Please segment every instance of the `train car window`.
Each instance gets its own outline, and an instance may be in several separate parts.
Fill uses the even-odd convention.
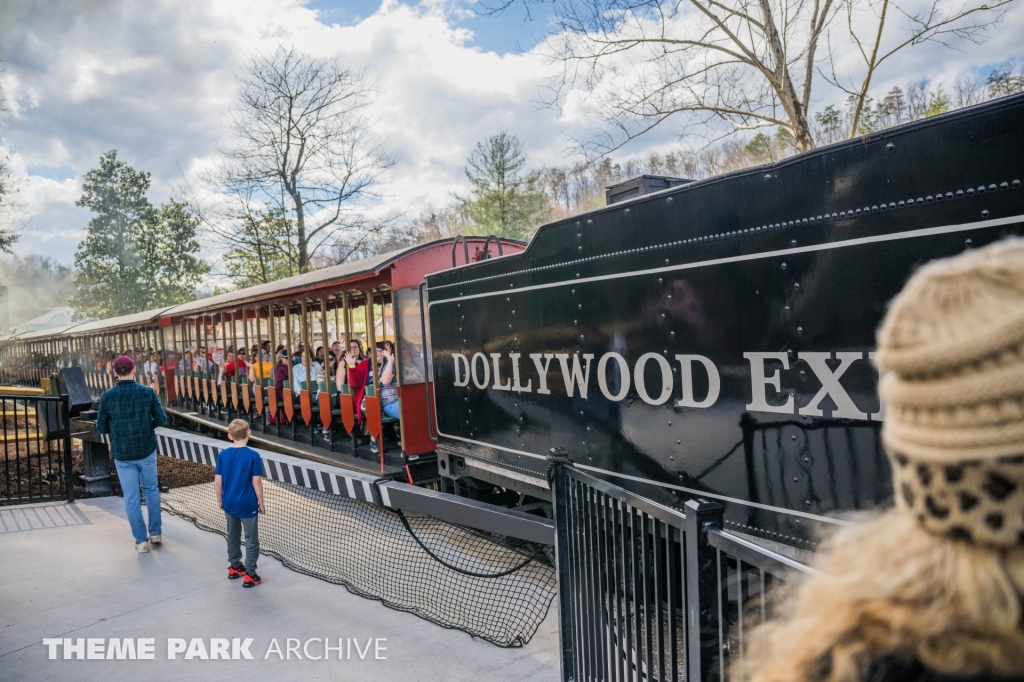
[[[424,383],[423,366],[424,342],[420,311],[419,290],[417,286],[394,291],[394,304],[398,325],[398,344],[400,377],[402,385],[406,385]]]

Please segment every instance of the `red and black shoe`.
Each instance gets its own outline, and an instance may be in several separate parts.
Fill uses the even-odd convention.
[[[255,573],[248,573],[244,576],[243,585],[244,588],[251,588],[256,586],[260,584],[261,580],[259,576]]]
[[[236,579],[247,575],[247,571],[243,565],[239,564],[238,566],[229,566],[228,573],[228,579]]]

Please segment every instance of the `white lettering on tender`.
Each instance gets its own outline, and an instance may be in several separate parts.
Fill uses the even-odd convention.
[[[709,358],[699,355],[676,355],[675,359],[680,363],[682,390],[682,398],[674,404],[678,407],[707,408],[715,404],[720,394],[721,386],[721,381],[719,373],[715,365]],[[703,401],[697,401],[694,396],[692,369],[692,362],[698,362],[703,365],[708,376],[708,392]]]
[[[455,373],[454,385],[457,387],[463,387],[468,386],[470,380],[469,371],[469,362],[466,356],[461,353],[453,353],[453,357]]]
[[[791,370],[788,352],[743,352],[743,357],[750,363],[751,383],[751,400],[745,407],[749,411],[823,417],[821,403],[827,396],[836,404],[832,418],[883,420],[884,409],[869,415],[859,409],[840,381],[852,364],[866,357],[862,351],[820,352],[799,352],[798,359],[807,363],[822,386],[808,404],[797,409],[795,396],[782,390],[781,372]],[[629,363],[621,353],[611,351],[601,355],[597,365],[597,383],[604,398],[617,402],[625,399],[633,386],[644,403],[661,406],[669,400],[674,390],[674,375],[670,360],[656,352],[642,354],[630,373]],[[533,379],[524,382],[520,364],[521,352],[508,353],[512,378],[503,378],[501,371],[502,353],[477,352],[469,359],[463,353],[453,353],[456,387],[466,387],[471,383],[480,389],[533,393]],[[673,357],[679,364],[682,397],[674,402],[674,407],[707,409],[716,404],[721,395],[722,378],[714,362],[705,356],[693,354],[678,354]],[[567,397],[589,399],[590,368],[595,354],[577,353],[530,353],[538,380],[537,394],[551,395],[548,380],[552,360],[558,359]],[[651,361],[657,362],[661,377],[660,392],[652,396],[646,382],[646,371]],[[707,393],[701,400],[695,394],[693,365],[699,363],[707,374]],[[766,369],[767,361],[777,361],[782,368]],[[834,372],[828,364],[829,359],[838,361],[839,365]],[[867,357],[873,361],[875,353],[870,352]]]
[[[806,362],[822,385],[818,392],[808,404],[797,411],[802,415],[822,417],[823,413],[819,406],[826,395],[832,398],[838,408],[832,412],[832,418],[841,418],[866,420],[869,415],[860,411],[839,382],[840,377],[848,370],[852,363],[863,358],[863,354],[859,352],[839,352],[834,354],[840,365],[834,373],[825,362],[834,355],[829,352],[799,352],[798,358]]]
[[[673,388],[673,380],[671,367],[667,359],[657,353],[645,353],[638,360],[634,368],[634,383],[638,394],[644,402],[653,405],[659,405],[664,403],[670,398]],[[648,393],[645,381],[645,373],[646,363],[651,360],[655,360],[658,364],[661,371],[661,394],[656,398],[652,398]]]
[[[573,355],[572,368],[570,372],[568,361],[569,354],[554,354],[559,361],[568,397],[574,397],[577,387],[581,398],[587,399],[589,379],[590,364],[594,354],[583,354],[584,362],[584,367],[581,372],[579,360],[581,356],[577,353]]]
[[[509,356],[512,362],[513,380],[512,390],[516,392],[532,392],[532,380],[528,381],[525,386],[522,385],[520,379],[520,370],[519,359],[522,355],[519,353],[510,353]]]
[[[475,386],[480,389],[484,389],[488,387],[490,380],[490,368],[487,356],[480,352],[474,354],[470,364],[472,379]],[[482,360],[483,374],[482,380],[477,373],[477,367],[480,366],[477,360]]]
[[[879,410],[877,413],[873,413],[869,415],[870,420],[875,421],[884,421],[885,417],[885,406],[879,395]],[[869,359],[874,365],[876,358],[876,352],[872,351],[867,354]]]
[[[497,390],[510,391],[512,386],[508,380],[503,385],[501,382],[500,365],[501,353],[490,353],[490,357],[492,358],[494,374],[494,381],[493,388]]]
[[[548,372],[551,361],[555,356],[550,353],[541,354],[537,353],[533,353],[528,356],[533,360],[539,379],[539,387],[537,392],[540,394],[550,394],[547,384],[547,380]],[[541,361],[543,357],[544,362]]]
[[[767,386],[773,386],[777,392],[781,393],[780,369],[775,369],[772,375],[766,377],[764,364],[766,360],[776,360],[782,363],[783,369],[789,370],[788,355],[784,352],[778,352],[756,353],[752,352],[742,354],[751,364],[752,400],[750,404],[746,405],[747,410],[762,412],[787,413],[791,415],[794,411],[794,399],[791,394],[783,405],[772,405],[767,402]]]
[[[615,401],[620,401],[624,399],[630,388],[630,374],[628,365],[624,357],[617,353],[610,352],[603,355],[599,361],[597,367],[597,376],[599,388],[604,396],[610,400]],[[620,381],[619,392],[613,394],[610,390],[607,381],[607,364],[609,360],[613,360],[618,366],[618,373]]]

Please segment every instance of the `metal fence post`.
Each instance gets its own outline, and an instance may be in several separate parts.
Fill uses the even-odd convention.
[[[686,665],[688,682],[705,682],[721,678],[717,669],[721,666],[720,653],[720,634],[719,589],[723,583],[720,572],[724,567],[719,565],[715,549],[708,544],[706,532],[709,527],[722,528],[724,508],[718,503],[698,498],[685,502],[685,536],[687,647]]]
[[[548,479],[552,497],[553,519],[555,530],[555,564],[559,605],[559,632],[561,681],[572,682],[575,678],[575,637],[572,615],[573,582],[568,560],[571,544],[569,535],[568,476],[564,468],[573,464],[567,456],[568,452],[561,448],[550,448]]]
[[[63,440],[65,479],[67,502],[72,503],[75,501],[74,490],[74,481],[71,438],[70,397],[68,394],[61,394],[61,421],[63,428]]]

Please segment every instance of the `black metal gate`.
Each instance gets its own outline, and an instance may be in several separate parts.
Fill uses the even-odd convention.
[[[684,513],[658,504],[594,477],[554,457],[550,475],[555,514],[562,678],[563,682],[645,680],[702,682],[730,679],[731,658],[737,657],[739,677],[743,678],[744,633],[766,617],[770,608],[766,595],[772,584],[792,571],[811,572],[811,568],[722,529],[722,506],[702,499],[687,501]]]
[[[63,499],[74,501],[72,465],[71,433],[69,416],[70,404],[67,396],[0,394],[0,416],[3,426],[2,458],[0,462],[0,505],[30,503]]]

